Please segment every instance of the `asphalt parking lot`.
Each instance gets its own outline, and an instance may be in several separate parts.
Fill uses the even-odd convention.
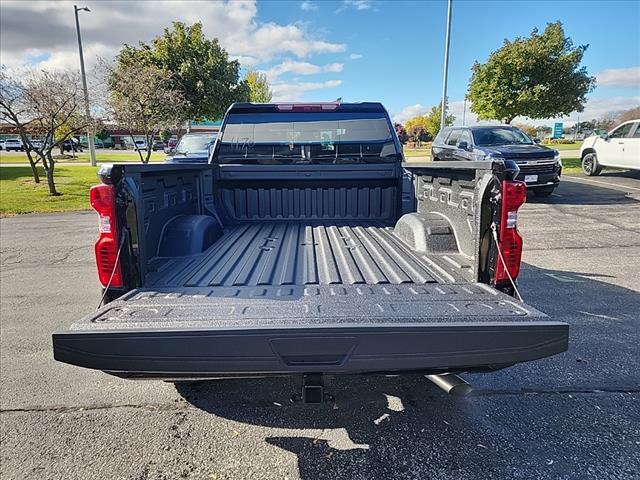
[[[96,217],[91,213],[19,216],[0,220],[1,268],[0,404],[1,436],[0,478],[7,479],[157,479],[189,478],[216,479],[336,479],[430,478],[447,479],[531,478],[620,479],[638,478],[640,468],[640,174],[610,173],[593,179],[567,177],[553,196],[543,201],[530,196],[519,219],[525,242],[525,263],[519,284],[526,302],[571,326],[570,350],[562,355],[490,374],[465,376],[476,387],[472,397],[450,398],[422,377],[352,377],[328,379],[337,402],[314,407],[291,403],[288,397],[298,389],[295,381],[287,379],[233,380],[177,386],[168,383],[128,381],[54,362],[51,352],[51,332],[63,329],[96,307],[99,296],[91,249],[96,232]]]

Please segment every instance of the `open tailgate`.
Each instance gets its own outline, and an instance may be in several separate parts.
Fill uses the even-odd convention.
[[[550,320],[546,315],[483,284],[424,285],[403,284],[399,285],[248,287],[138,289],[92,313],[66,331],[53,333],[54,358],[59,361],[125,376],[154,377],[162,378],[322,372],[341,373],[418,371],[457,371],[500,367],[541,358],[565,351],[568,343],[568,325]]]

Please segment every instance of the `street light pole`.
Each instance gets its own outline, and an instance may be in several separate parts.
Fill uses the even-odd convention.
[[[441,129],[445,127],[446,111],[447,82],[448,74],[449,51],[450,41],[451,18],[452,6],[452,0],[448,0],[447,17],[446,37],[445,44],[444,66],[443,73],[442,95],[441,104],[441,110],[440,127]]]
[[[79,7],[74,4],[74,9],[77,35],[79,51],[80,63],[83,88],[84,94],[86,119],[87,118],[89,122],[87,130],[87,138],[90,154],[91,166],[97,166],[96,158],[93,131],[90,120],[90,108],[84,61],[81,37],[78,14],[80,10],[90,12],[89,7]]]
[[[466,99],[467,101],[466,94],[464,99],[463,106],[463,112],[462,125],[464,126],[466,125],[465,121],[466,115]]]

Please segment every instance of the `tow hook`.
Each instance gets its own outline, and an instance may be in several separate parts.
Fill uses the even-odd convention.
[[[473,389],[469,383],[468,383],[458,375],[450,373],[443,373],[445,374],[424,375],[428,379],[445,392],[453,396],[465,396],[471,393]]]

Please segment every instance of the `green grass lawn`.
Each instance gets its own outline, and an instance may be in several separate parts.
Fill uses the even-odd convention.
[[[27,213],[40,213],[85,210],[90,209],[88,192],[91,186],[100,183],[96,176],[97,167],[85,166],[58,166],[55,170],[55,174],[57,189],[62,195],[55,197],[49,196],[45,174],[43,169],[39,167],[41,180],[40,184],[35,184],[32,177],[30,167],[0,167],[0,216]]]
[[[431,150],[429,149],[410,149],[404,148],[403,151],[405,157],[430,157],[431,155]]]
[[[561,160],[563,165],[562,174],[575,174],[581,172],[581,160],[578,158],[565,158]]]
[[[108,150],[96,150],[96,158],[98,162],[114,163],[125,162],[140,162],[138,154],[134,152],[123,152]],[[7,152],[3,150],[0,153],[0,164],[17,163],[23,163],[28,165],[28,160],[25,152]],[[87,151],[81,153],[77,153],[75,159],[68,154],[69,158],[57,158],[55,161],[67,163],[90,163],[89,154]],[[150,161],[164,161],[167,155],[162,152],[153,152]]]
[[[582,142],[575,142],[577,143],[563,144],[553,144],[543,145],[557,150],[579,150],[582,144]]]
[[[90,187],[100,182],[96,176],[97,167],[79,166],[57,166],[55,172],[56,183],[58,190],[62,195],[55,197],[49,196],[44,171],[40,166],[41,184],[35,184],[31,176],[30,167],[0,167],[0,215],[11,215],[25,213],[40,213],[85,210],[90,209],[88,193]],[[575,174],[581,172],[580,159],[576,158],[563,159],[563,174]],[[427,155],[421,149],[410,150],[421,153],[413,156]]]

